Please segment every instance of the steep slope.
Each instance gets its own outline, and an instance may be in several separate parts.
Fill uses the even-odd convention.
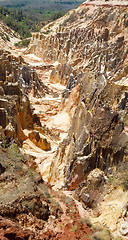
[[[14,43],[18,42],[20,39],[18,38],[20,37],[15,35],[13,30],[12,30],[8,27],[0,20],[0,39],[1,49],[3,49],[7,50],[15,48],[14,47]]]
[[[72,198],[75,202],[81,216],[91,215],[92,223],[99,222],[105,226],[109,227],[115,234],[119,234],[127,237],[128,233],[127,223],[128,219],[128,209],[127,205],[128,199],[127,169],[128,163],[128,55],[128,12],[127,2],[109,2],[96,1],[83,3],[79,8],[71,11],[62,18],[44,27],[40,33],[34,33],[29,48],[18,57],[10,56],[9,52],[1,51],[1,113],[1,140],[3,148],[7,145],[5,141],[12,133],[8,143],[14,140],[21,144],[21,149],[25,153],[29,154],[29,164],[35,160],[36,164],[36,168],[40,170],[42,177],[49,182],[54,188],[66,188],[69,192],[64,194],[73,194]],[[96,234],[93,239],[114,239],[108,232],[101,236]],[[60,236],[54,235],[60,239],[67,234],[62,231],[65,235]],[[54,218],[53,223],[53,229],[56,222]],[[79,240],[79,234],[74,238]],[[6,105],[8,99],[12,101]],[[22,134],[18,134],[20,128]],[[68,238],[72,236],[69,232]],[[17,49],[12,51],[16,53]],[[81,206],[78,201],[82,202]],[[72,225],[69,226],[71,231]],[[73,231],[77,232],[77,228]]]
[[[64,17],[54,23],[43,28],[40,34],[33,34],[33,39],[28,51],[34,53],[39,56],[50,61],[59,61],[61,64],[51,74],[51,81],[67,82],[67,78],[65,68],[65,63],[70,67],[70,73],[72,72],[79,83],[80,87],[80,99],[69,134],[68,141],[70,143],[69,152],[66,153],[66,164],[69,168],[72,161],[72,173],[78,158],[84,157],[89,166],[89,170],[84,169],[83,178],[86,176],[86,171],[88,172],[95,167],[100,166],[103,170],[112,164],[116,165],[116,162],[121,161],[127,156],[126,146],[127,144],[127,88],[127,77],[128,69],[127,48],[128,34],[127,29],[128,23],[126,3],[118,6],[114,6],[109,3],[102,7],[89,3],[85,3],[75,10],[71,11]],[[70,172],[70,184],[72,178]],[[65,149],[68,147],[65,144]],[[89,162],[94,163],[89,165]],[[104,158],[104,165],[102,160]],[[66,170],[66,177],[68,170]],[[60,161],[63,162],[62,158]]]
[[[53,69],[54,66],[46,65],[42,65],[41,61],[34,56],[21,57],[20,55],[21,52],[12,45],[13,51],[5,51],[6,47],[6,42],[5,40],[3,49],[0,49],[0,239],[9,239],[18,240],[35,239],[39,240],[46,239],[66,239],[66,237],[74,239],[83,239],[83,235],[89,238],[93,234],[94,230],[88,226],[86,222],[81,222],[80,216],[74,201],[70,198],[65,196],[64,192],[58,193],[54,192],[49,185],[46,184],[39,173],[39,166],[34,162],[35,158],[31,150],[29,155],[23,155],[19,149],[27,140],[33,144],[34,148],[40,149],[45,156],[48,150],[49,150],[54,139],[60,137],[53,131],[48,131],[47,127],[43,126],[44,122],[48,119],[47,112],[45,118],[38,116],[32,107],[34,99],[43,99],[45,105],[52,101],[51,105],[56,103],[56,112],[58,112],[58,102],[62,102],[58,97],[64,87],[60,85],[55,85],[49,86],[47,80],[42,82],[39,76],[42,75],[42,69],[49,75],[48,69]],[[52,136],[53,140],[48,141],[45,136],[49,137],[49,135]],[[34,60],[34,65],[32,62],[32,57]],[[11,48],[7,46],[9,50],[12,49]],[[73,229],[77,224],[77,228]]]
[[[40,33],[34,33],[30,46],[27,53],[33,53],[45,60],[51,62],[58,61],[59,65],[51,73],[50,79],[51,83],[61,82],[65,85],[70,76],[71,82],[75,80],[72,86],[68,82],[66,90],[62,93],[62,100],[63,110],[70,102],[70,96],[76,96],[75,85],[79,86],[77,90],[79,93],[79,99],[67,138],[65,138],[59,147],[56,155],[51,163],[48,180],[55,185],[59,182],[69,190],[76,190],[76,195],[79,200],[83,201],[86,207],[94,208],[98,205],[101,204],[97,211],[97,216],[100,215],[99,220],[113,230],[127,236],[127,217],[123,215],[124,208],[127,213],[126,207],[127,203],[127,193],[124,200],[120,197],[127,189],[127,172],[128,150],[128,47],[128,19],[127,10],[128,12],[127,2],[110,2],[94,1],[96,2],[85,2],[77,9],[71,11],[59,20],[44,27]],[[117,179],[111,183],[116,187],[123,186],[114,194],[118,200],[114,206],[115,199],[112,192],[105,189],[109,189],[108,185],[110,178]],[[96,169],[96,177],[93,184],[89,186],[87,180],[90,172]],[[97,172],[97,168],[104,171],[108,178],[103,184],[100,178],[96,180],[102,174]],[[102,201],[104,199],[106,206],[105,210],[111,205],[115,214],[115,216],[109,208],[107,216],[107,210],[103,211],[105,206]],[[114,217],[115,225],[111,224]],[[99,193],[103,196],[100,200]],[[107,193],[109,197],[104,198]],[[42,176],[44,169],[42,166]],[[92,192],[89,191],[92,187]]]

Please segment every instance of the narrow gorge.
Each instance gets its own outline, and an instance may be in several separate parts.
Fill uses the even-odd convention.
[[[13,44],[18,40],[12,31],[1,23],[0,36],[1,47],[0,52],[0,194],[0,239],[25,240],[38,239],[62,239],[115,240],[128,239],[128,1],[104,1],[86,1],[77,8],[70,11],[59,19],[43,27],[40,32],[32,33],[32,37],[28,48],[18,50]],[[10,41],[5,38],[7,33],[10,37]]]

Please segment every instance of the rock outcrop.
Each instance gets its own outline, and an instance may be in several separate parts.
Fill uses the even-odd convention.
[[[46,151],[50,150],[51,146],[50,145],[50,141],[49,143],[45,137],[41,138],[39,132],[34,130],[35,131],[30,132],[29,135],[28,134],[30,140],[34,142],[36,146],[37,146],[43,150],[48,150]]]
[[[1,18],[0,20],[0,41],[1,49],[10,50],[14,49],[14,43],[16,43],[20,41],[20,36],[17,34],[10,28],[5,24],[3,22]]]
[[[10,141],[16,140],[14,141],[21,145],[22,143],[28,136],[24,134],[24,129],[30,130],[34,130],[34,127],[41,127],[40,119],[33,110],[30,105],[30,102],[28,96],[28,92],[32,92],[33,96],[37,96],[40,97],[44,95],[49,92],[48,88],[45,84],[41,83],[37,75],[36,71],[32,68],[25,62],[21,56],[17,57],[13,55],[6,51],[0,50],[0,70],[1,68],[0,75],[0,115],[1,137],[1,143],[6,147]],[[42,139],[42,137],[38,143],[38,144],[42,149],[46,150],[50,149],[50,143],[48,143],[46,138]]]
[[[58,158],[55,168],[63,162],[65,166],[64,174],[66,179],[66,186],[71,189],[76,188],[80,182],[84,180],[89,172],[97,166],[104,170],[111,166],[117,166],[119,162],[127,160],[127,147],[128,139],[127,128],[128,124],[127,119],[128,110],[127,105],[127,94],[128,89],[127,80],[127,29],[127,7],[123,6],[117,7],[107,5],[102,8],[98,6],[83,4],[82,6],[66,15],[50,27],[50,32],[45,35],[42,32],[46,30],[46,26],[42,29],[41,33],[33,36],[29,51],[34,53],[39,56],[42,54],[43,58],[52,61],[58,60],[63,65],[65,63],[70,65],[70,71],[78,81],[80,86],[80,100],[73,119],[68,138],[62,144]],[[59,67],[60,71],[59,76],[61,76],[61,72],[64,68]],[[62,157],[60,152],[63,152]],[[67,90],[63,92],[69,92]]]
[[[127,193],[125,192],[128,188],[125,180],[121,182],[120,177],[117,177],[118,184],[113,183],[116,189],[115,194],[117,197],[117,204],[113,205],[115,200],[112,191],[109,195],[108,190],[110,186],[106,183],[101,181],[98,188],[92,188],[93,185],[89,185],[87,181],[89,175],[94,169],[98,168],[106,174],[109,178],[113,177],[113,170],[124,175],[121,169],[127,169],[128,153],[128,55],[127,8],[126,6],[113,6],[110,4],[103,6],[97,6],[84,4],[75,11],[69,13],[66,17],[55,23],[54,27],[51,27],[51,32],[46,36],[41,39],[42,33],[36,38],[33,36],[34,47],[32,51],[39,56],[39,47],[45,58],[51,60],[58,60],[60,63],[59,70],[62,69],[57,76],[57,67],[53,74],[60,82],[67,82],[67,78],[63,73],[63,67],[65,63],[69,66],[70,71],[78,81],[80,95],[77,107],[74,114],[68,136],[59,146],[58,151],[51,164],[49,179],[54,185],[59,182],[69,190],[75,190],[76,194],[83,203],[84,207],[94,208],[101,207],[98,211],[96,221],[100,221],[102,224],[106,224],[112,231],[123,232],[122,228],[124,227],[124,231],[123,235],[127,236],[127,218],[123,217],[122,211],[127,202]],[[112,211],[104,212],[110,204],[112,205],[116,214],[113,215],[115,224],[112,224]],[[65,90],[62,95],[68,102],[69,91]],[[121,201],[121,195],[124,191],[125,196]],[[47,48],[45,44],[47,38]],[[80,189],[79,196],[77,190]],[[110,198],[114,200],[110,203]],[[119,212],[119,205],[121,208]]]
[[[122,169],[127,168],[128,154],[128,47],[128,33],[127,29],[128,25],[127,7],[127,3],[121,2],[116,3],[112,2],[105,2],[102,6],[102,2],[85,2],[77,9],[71,11],[62,18],[51,25],[46,26],[37,34],[33,34],[33,38],[30,47],[28,51],[37,55],[48,61],[59,61],[59,66],[51,72],[51,81],[67,84],[70,74],[78,81],[79,98],[68,135],[59,146],[58,151],[51,164],[50,172],[48,180],[54,184],[60,182],[69,190],[76,190],[76,196],[78,188],[82,189],[79,196],[86,206],[94,208],[101,202],[105,193],[104,188],[101,190],[104,184],[102,182],[100,190],[96,189],[89,190],[90,186],[86,181],[90,172],[97,168],[104,172],[109,177],[114,168],[118,173]],[[63,92],[63,107],[65,107],[65,101],[70,104],[70,87],[68,86]],[[102,220],[107,224],[111,228],[111,222],[105,219],[105,215]],[[118,187],[121,185],[127,189],[126,184],[118,182]],[[119,229],[117,223],[112,229]],[[119,215],[118,216],[115,221],[119,222]],[[76,94],[73,87],[72,91]]]
[[[45,154],[43,160],[38,158],[39,165],[43,165],[42,172],[51,184],[66,188],[68,190],[75,190],[74,196],[83,203],[85,209],[95,209],[95,215],[92,219],[93,222],[99,221],[115,232],[125,236],[128,235],[127,226],[127,192],[128,188],[127,181],[127,171],[128,153],[128,28],[128,16],[127,12],[128,8],[126,2],[115,3],[108,1],[103,4],[98,2],[85,2],[77,9],[71,11],[59,20],[44,27],[40,33],[34,33],[29,47],[25,53],[34,54],[50,64],[42,68],[50,68],[50,81],[43,75],[41,82],[39,77],[41,74],[41,66],[39,67],[38,75],[36,71],[38,67],[33,69],[27,66],[22,58],[14,59],[13,56],[1,51],[1,57],[0,66],[1,72],[0,93],[1,97],[0,102],[0,135],[3,148],[6,146],[6,136],[10,139],[17,139],[20,143],[26,138],[42,149],[47,151],[51,149],[49,141],[42,134],[43,130],[51,136],[50,134],[57,131],[56,137],[59,143],[58,149],[53,148],[53,152],[47,163],[47,156]],[[13,202],[14,209],[1,207],[3,208],[1,215],[4,217],[8,214],[27,214],[31,214],[35,217],[45,220],[49,218],[49,209],[47,203],[40,202],[42,197],[33,195],[29,198],[25,199],[25,207],[23,197]],[[55,97],[58,96],[47,86],[51,85],[54,89],[54,83],[62,84],[66,87],[62,94],[61,108],[57,107],[59,102],[55,101],[56,107],[54,116],[50,119],[47,118],[51,115],[50,109],[45,106],[51,99],[47,99],[44,106],[47,117],[43,116],[42,109],[39,108],[40,116],[42,115],[42,122],[46,122],[43,129],[42,128],[39,117],[32,111],[28,97],[26,93],[31,92],[34,97],[39,97],[44,96],[49,93]],[[3,177],[6,167],[1,162],[0,170]],[[43,211],[39,212],[39,206],[34,206],[34,201],[39,203]],[[114,212],[112,216],[112,209],[108,210],[111,199]],[[60,128],[65,138],[60,142]],[[39,103],[35,98],[34,103],[36,107]],[[55,147],[55,138],[52,138],[53,144]],[[123,175],[124,181],[121,180],[120,174]],[[65,134],[69,128],[68,135]]]
[[[62,95],[62,96],[64,99],[69,97],[70,94],[72,89],[76,86],[77,82],[77,79],[74,79],[74,75],[71,73],[68,80],[67,85],[65,90],[63,90]]]

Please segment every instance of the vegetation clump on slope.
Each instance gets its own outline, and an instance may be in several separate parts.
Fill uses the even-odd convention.
[[[0,1],[0,19],[2,19],[6,25],[12,29],[21,36],[22,39],[31,37],[31,32],[34,31],[39,31],[41,28],[43,26],[49,22],[61,17],[70,9],[74,8],[83,2],[81,0],[73,1],[75,0],[67,1],[68,0],[62,1],[50,1],[52,0],[47,1],[43,0],[43,1],[38,0],[36,3],[32,0],[28,3],[28,1],[21,1],[23,0],[15,1],[9,0],[7,1]]]
[[[22,11],[18,9],[19,10],[9,10],[9,9],[4,7],[0,7],[0,18],[6,25],[12,29],[21,36],[22,39],[25,38],[31,37],[31,31],[37,31],[40,29],[36,27],[36,22],[33,21],[29,19],[24,15]]]

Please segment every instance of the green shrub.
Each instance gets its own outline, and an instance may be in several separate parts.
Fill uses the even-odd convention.
[[[30,39],[25,39],[21,41],[18,41],[20,42],[13,44],[17,47],[20,48],[24,47],[28,47],[29,43],[30,43]]]
[[[78,228],[79,227],[75,224],[72,228],[72,232],[76,233],[76,232]]]
[[[6,35],[6,40],[9,41],[10,41],[10,39],[8,35],[6,33],[5,37]]]
[[[71,23],[75,21],[76,19],[77,21],[77,17],[78,19],[76,12],[75,14],[75,10],[69,17],[70,18],[68,18],[64,21],[62,25],[66,25],[66,23]]]
[[[3,135],[2,138],[2,146],[5,150],[7,142],[6,139],[5,135]]]
[[[92,226],[92,224],[89,218],[82,218],[81,217],[80,222],[85,224],[89,227],[91,228]]]

